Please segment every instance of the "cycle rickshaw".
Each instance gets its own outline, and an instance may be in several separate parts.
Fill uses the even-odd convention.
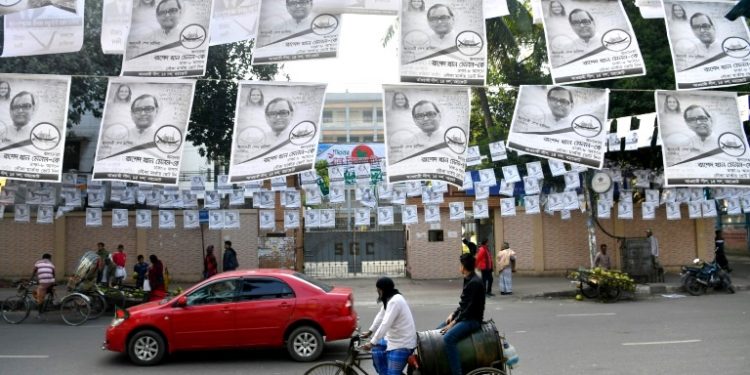
[[[506,339],[496,330],[495,323],[491,320],[483,323],[481,329],[459,342],[458,347],[464,372],[468,370],[467,375],[499,374],[506,375],[512,373],[503,349],[506,344]],[[450,371],[444,351],[444,346],[441,333],[437,330],[417,332],[417,347],[415,353],[410,356],[406,369],[408,375],[449,375]],[[365,375],[369,373],[360,366],[362,360],[372,360],[371,353],[359,349],[362,339],[356,331],[350,341],[346,359],[342,361],[328,361],[317,364],[303,374],[308,375]]]

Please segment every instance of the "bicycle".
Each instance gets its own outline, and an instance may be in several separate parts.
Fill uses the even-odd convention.
[[[32,293],[38,284],[36,281],[21,281],[17,283],[17,295],[7,298],[2,304],[2,316],[5,321],[10,324],[19,324],[25,320],[30,314],[32,307],[38,309],[40,318],[46,312],[59,310],[62,318],[65,323],[72,326],[81,325],[87,321],[90,313],[89,297],[79,293],[73,293],[66,296],[58,303],[56,300],[55,284],[49,287],[43,303],[40,307]]]

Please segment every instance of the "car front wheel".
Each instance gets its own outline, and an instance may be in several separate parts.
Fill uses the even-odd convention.
[[[129,340],[127,353],[131,361],[136,364],[142,366],[149,366],[158,364],[163,358],[166,352],[166,345],[164,340],[160,334],[151,330],[144,330],[137,333]]]
[[[324,345],[322,336],[318,330],[312,327],[307,326],[303,326],[295,329],[289,336],[287,342],[287,349],[290,355],[295,361],[304,362],[310,362],[316,360],[322,354]]]

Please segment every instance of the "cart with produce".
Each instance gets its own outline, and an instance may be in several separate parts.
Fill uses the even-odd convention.
[[[568,277],[576,286],[578,290],[578,295],[592,299],[596,298],[604,302],[614,302],[620,299],[623,292],[635,292],[635,282],[628,274],[615,270],[607,270],[600,267],[596,267],[591,269],[580,268],[576,271],[569,273]]]
[[[97,253],[92,251],[88,251],[81,257],[74,273],[70,278],[68,284],[68,289],[87,295],[90,299],[91,310],[89,315],[89,319],[94,319],[100,317],[105,311],[119,307],[128,307],[142,303],[146,300],[146,292],[133,287],[125,286],[108,287],[107,285],[100,284],[96,281],[99,257]]]

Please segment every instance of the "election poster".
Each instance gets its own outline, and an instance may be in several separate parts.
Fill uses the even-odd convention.
[[[635,0],[635,4],[639,9],[641,16],[645,19],[649,19],[664,18],[665,14],[662,4],[661,0]]]
[[[132,12],[131,23],[127,40],[121,75],[126,76],[153,77],[183,77],[204,75],[208,52],[209,26],[211,18],[211,1],[197,0],[169,0],[155,2],[149,5],[134,1]]]
[[[403,10],[400,17],[401,45],[400,55],[401,61],[400,68],[401,82],[426,83],[448,85],[466,85],[483,86],[486,80],[487,62],[487,44],[482,0],[425,0],[420,10],[412,10],[411,0],[403,0]]]
[[[542,0],[543,21],[552,76],[554,84],[594,81],[645,75],[646,69],[635,34],[620,1],[608,0]]]
[[[4,41],[2,57],[25,56],[66,53],[81,51],[83,43],[84,25],[84,0],[49,1],[39,0],[28,0],[26,10],[4,16]],[[12,0],[6,0],[1,3],[19,2]],[[4,6],[0,5],[0,13],[2,15]],[[41,7],[37,5],[46,5]]]
[[[77,11],[76,4],[77,0],[2,0],[0,3],[0,15],[6,15],[32,9],[37,9],[46,6],[50,6],[72,13],[76,13]]]
[[[507,0],[483,0],[484,18],[487,19],[509,15],[510,14],[507,3]]]
[[[409,224],[417,224],[419,221],[417,213],[417,205],[404,205],[402,208],[402,224],[408,225]]]
[[[370,226],[371,216],[370,212],[371,208],[367,207],[360,207],[355,209],[355,226]]]
[[[729,86],[750,83],[750,33],[743,17],[736,21],[730,21],[724,17],[735,5],[736,1],[702,1],[664,0],[663,5],[666,16],[667,33],[672,53],[677,89],[698,89]]]
[[[384,100],[389,103],[393,97],[400,94],[408,98],[406,108],[386,108],[385,117],[385,132],[387,179],[389,183],[404,181],[435,180],[443,181],[458,187],[462,186],[465,172],[465,152],[468,146],[470,101],[468,88],[424,86],[408,86],[384,85]]]
[[[747,141],[735,102],[737,94],[728,92],[688,91],[656,91],[655,95],[657,110],[659,133],[662,139],[662,151],[666,186],[738,186],[750,184],[750,155]]]
[[[14,222],[23,223],[30,223],[30,206],[26,204],[19,204],[14,206]]]
[[[210,27],[210,46],[232,43],[247,40],[254,39],[259,15],[260,5],[260,0],[214,0],[212,17]]]
[[[291,229],[296,229],[300,227],[300,223],[299,210],[284,210],[284,229],[288,230]]]
[[[187,133],[195,85],[195,81],[172,79],[158,79],[150,80],[127,78],[112,78],[109,82],[93,170],[93,180],[114,180],[172,185],[178,184],[182,152]]]
[[[540,212],[539,195],[528,195],[523,198],[524,202],[525,214],[539,214]]]
[[[377,220],[379,226],[394,225],[394,213],[393,206],[382,206],[377,208]]]
[[[319,11],[314,5],[314,0],[261,0],[260,14],[252,64],[271,64],[288,61],[337,57],[338,53],[339,37],[342,19],[340,14],[334,14]]]
[[[326,84],[308,84],[273,82],[242,81],[240,85],[237,100],[229,174],[232,183],[290,175],[313,169],[315,161],[321,127],[321,118]]]
[[[47,182],[60,182],[61,178],[66,131],[70,86],[71,80],[70,76],[40,75],[0,74],[0,161],[0,178],[4,177],[19,180]]]
[[[507,148],[551,159],[556,159],[583,166],[601,169],[606,149],[607,136],[603,129],[608,114],[609,89],[602,89],[555,86],[521,86],[516,105],[508,139]]]
[[[337,14],[343,13],[360,14],[371,14],[394,15],[398,14],[399,9],[401,5],[402,0],[315,0],[314,8],[324,12],[329,12]],[[424,0],[409,0],[410,6],[416,9],[424,9]]]
[[[125,54],[125,47],[130,26],[133,7],[133,0],[103,0],[102,11],[102,17],[100,41],[102,48],[103,54]]]
[[[465,207],[464,202],[449,202],[449,221],[459,221],[464,220],[466,216],[465,213]]]

